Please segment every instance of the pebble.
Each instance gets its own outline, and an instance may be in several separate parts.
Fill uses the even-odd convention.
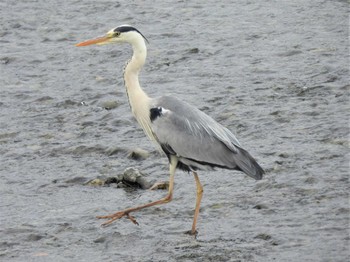
[[[154,184],[152,182],[148,181],[144,174],[142,174],[139,170],[139,169],[133,167],[129,167],[124,170],[123,174],[119,174],[115,176],[107,177],[101,177],[93,179],[85,183],[85,185],[94,186],[110,186],[118,188],[135,187],[135,188],[148,189]]]
[[[146,159],[149,155],[149,153],[147,151],[140,148],[136,148],[132,150],[131,150],[128,155],[127,157],[135,160],[141,160]]]

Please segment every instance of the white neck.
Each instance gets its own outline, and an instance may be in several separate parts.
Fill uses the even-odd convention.
[[[127,93],[130,105],[133,113],[138,122],[150,138],[153,139],[150,129],[150,118],[149,114],[150,106],[150,99],[146,93],[142,89],[139,83],[138,75],[144,64],[146,59],[147,53],[146,45],[144,40],[141,37],[132,43],[133,55],[131,59],[127,65],[124,72],[124,79]]]
[[[140,103],[144,102],[148,102],[149,98],[145,92],[142,89],[139,83],[139,79],[138,75],[144,64],[147,56],[147,51],[145,43],[142,38],[142,41],[137,41],[132,45],[133,49],[133,55],[131,59],[127,65],[124,72],[124,79],[127,93],[129,101],[132,111],[137,119],[138,111]]]

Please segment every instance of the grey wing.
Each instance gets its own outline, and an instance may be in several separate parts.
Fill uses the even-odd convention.
[[[181,162],[190,169],[205,169],[205,167],[218,167],[241,170],[254,178],[258,177],[252,169],[256,168],[254,159],[242,148],[234,135],[226,128],[198,109],[184,102],[174,98],[168,97],[162,97],[154,101],[155,106],[154,109],[155,114],[152,120],[151,125],[152,130],[158,142],[166,153],[176,154]]]
[[[185,118],[187,126],[191,129],[191,125],[198,126],[206,132],[214,135],[229,147],[233,150],[235,150],[235,146],[240,146],[238,139],[226,128],[221,125],[209,116],[195,107],[192,106],[187,103],[172,97],[164,96],[155,100],[155,104],[166,109],[168,109],[175,113],[175,117],[179,118]]]

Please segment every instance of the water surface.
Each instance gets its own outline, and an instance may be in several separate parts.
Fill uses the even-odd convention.
[[[349,257],[349,99],[348,1],[226,1],[222,2],[212,1],[128,1],[5,1],[0,2],[0,69],[1,98],[0,103],[0,191],[0,260],[9,261],[154,261],[344,261]],[[204,194],[198,225],[199,234],[197,240],[182,233],[191,228],[195,199],[195,184],[192,176],[182,172],[176,174],[174,200],[169,204],[135,213],[139,227],[123,219],[103,229],[96,216],[161,198],[167,192],[85,186],[83,182],[97,177],[119,175],[127,167],[137,167],[152,180],[168,180],[167,161],[147,139],[132,117],[123,85],[122,68],[132,53],[128,45],[75,48],[74,43],[101,35],[120,24],[133,24],[150,40],[147,63],[141,75],[141,84],[150,96],[172,94],[195,105],[235,132],[242,145],[255,156],[267,172],[263,180],[257,182],[238,172],[223,170],[200,173]],[[141,147],[151,154],[146,160],[137,161],[127,158],[128,151]],[[116,108],[105,110],[104,104],[113,101]]]

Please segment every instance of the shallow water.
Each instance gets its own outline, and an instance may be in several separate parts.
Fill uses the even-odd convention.
[[[0,115],[0,191],[0,261],[178,261],[345,261],[349,256],[349,98],[348,1],[239,1],[231,2],[203,1],[133,1],[129,3],[109,1],[4,1],[0,3],[1,88]],[[151,97],[166,93],[175,95],[200,108],[236,133],[240,141],[268,172],[262,181],[256,182],[238,172],[221,170],[199,174],[205,189],[198,225],[198,239],[182,234],[191,227],[195,198],[195,184],[192,176],[177,171],[174,199],[171,203],[134,214],[141,226],[136,226],[124,219],[102,229],[96,216],[161,198],[167,192],[85,186],[84,181],[98,177],[119,174],[128,166],[138,167],[151,180],[167,180],[167,159],[159,155],[132,118],[123,85],[122,68],[132,52],[128,46],[110,46],[75,48],[75,43],[104,33],[121,24],[133,24],[150,40],[147,64],[142,72],[141,83]],[[147,160],[137,161],[127,158],[128,151],[141,147],[151,153]],[[107,111],[103,105],[112,101],[116,107]]]

